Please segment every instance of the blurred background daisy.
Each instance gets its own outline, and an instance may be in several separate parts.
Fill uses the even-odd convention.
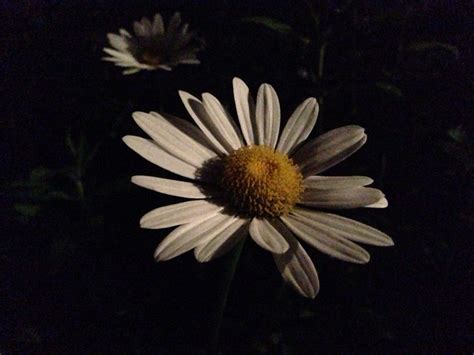
[[[254,95],[261,83],[271,83],[280,99],[282,130],[294,109],[308,96],[318,99],[319,117],[309,141],[340,126],[362,126],[370,139],[355,155],[326,172],[330,176],[370,176],[389,201],[389,208],[341,210],[336,213],[382,230],[397,243],[393,248],[366,248],[373,259],[366,265],[339,262],[311,248],[305,248],[309,258],[315,262],[322,287],[316,299],[300,297],[283,282],[270,253],[248,241],[243,248],[223,316],[219,349],[220,353],[273,354],[402,352],[462,353],[472,343],[473,245],[474,223],[472,85],[473,42],[470,27],[472,9],[465,2],[422,2],[280,1],[273,2],[160,0],[127,2],[50,0],[1,2],[0,88],[2,95],[1,185],[0,298],[0,353],[71,353],[134,353],[193,354],[205,352],[215,324],[216,310],[232,253],[206,263],[197,263],[191,252],[163,263],[156,263],[152,252],[171,230],[140,230],[138,220],[153,208],[184,202],[180,197],[155,194],[129,183],[133,174],[176,180],[176,175],[139,158],[122,143],[121,136],[144,134],[130,118],[134,111],[155,111],[192,121],[177,92],[213,92],[226,110],[235,116],[232,77],[241,77]],[[171,28],[177,33],[197,34],[183,50],[189,57],[179,56],[174,40],[165,41]],[[174,65],[197,57],[201,65]],[[187,50],[206,43],[199,52]]]
[[[143,69],[148,70],[162,69],[165,70],[171,70],[172,66],[180,64],[198,64],[201,62],[196,58],[196,54],[200,49],[200,45],[195,37],[188,29],[189,24],[182,24],[181,16],[179,12],[175,12],[170,19],[166,29],[161,14],[157,13],[151,21],[145,17],[133,23],[134,37],[125,29],[121,28],[118,34],[108,32],[107,37],[111,48],[104,48],[104,52],[110,56],[104,57],[103,60],[111,62],[117,66],[126,68],[122,74],[133,74]]]

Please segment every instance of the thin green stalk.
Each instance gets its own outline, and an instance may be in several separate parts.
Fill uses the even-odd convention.
[[[324,94],[323,81],[323,77],[325,60],[326,50],[327,43],[323,43],[320,47],[319,51],[318,72],[318,81],[321,95],[318,98],[318,102],[320,106],[323,105],[324,97],[323,92]]]
[[[85,194],[84,190],[84,186],[80,177],[76,181],[76,185],[79,198],[82,202],[84,200]]]
[[[319,80],[322,81],[324,70],[324,65],[326,50],[327,43],[323,43],[320,48],[319,53],[318,73]]]
[[[245,237],[243,240],[239,242],[232,252],[227,262],[224,278],[219,293],[220,293],[219,302],[216,311],[214,321],[215,326],[211,335],[210,351],[209,352],[210,355],[214,355],[218,354],[219,335],[230,289],[232,282],[245,241]]]

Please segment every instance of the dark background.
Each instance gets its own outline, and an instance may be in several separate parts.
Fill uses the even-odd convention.
[[[153,261],[153,251],[167,231],[139,230],[139,217],[152,208],[180,200],[135,187],[128,180],[133,174],[170,175],[131,152],[119,139],[126,134],[143,135],[130,119],[133,111],[161,110],[189,119],[176,92],[181,88],[196,95],[206,91],[214,93],[234,113],[230,79],[237,75],[246,81],[255,94],[260,82],[270,82],[279,94],[284,121],[299,103],[311,95],[319,99],[321,107],[315,135],[346,124],[358,124],[366,128],[369,139],[365,147],[330,173],[372,176],[389,198],[389,209],[345,212],[388,233],[396,241],[393,248],[370,248],[371,263],[361,266],[340,262],[307,248],[318,269],[322,290],[315,300],[304,299],[284,285],[270,255],[247,242],[230,293],[222,328],[220,349],[225,353],[311,354],[319,353],[391,351],[472,352],[474,348],[472,239],[474,226],[472,90],[472,3],[468,1],[213,1],[2,1],[1,6],[1,49],[0,54],[1,130],[0,351],[4,354],[27,353],[116,353],[199,354],[207,349],[227,257],[205,264],[198,264],[190,253],[159,265]],[[154,71],[122,76],[120,69],[100,60],[107,33],[130,27],[133,21],[160,11],[166,20],[177,10],[207,44],[200,54],[201,66],[179,66],[171,72]]]

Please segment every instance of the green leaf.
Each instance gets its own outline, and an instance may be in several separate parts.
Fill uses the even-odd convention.
[[[71,132],[68,132],[65,139],[65,143],[68,148],[73,156],[76,156],[77,152],[73,141],[72,139]]]
[[[33,181],[43,180],[49,178],[53,175],[54,175],[54,171],[53,171],[50,169],[40,166],[38,167],[33,169],[30,174],[30,180]]]
[[[375,86],[379,89],[390,95],[397,97],[401,97],[404,95],[403,94],[400,88],[399,88],[395,85],[394,84],[382,81],[379,81],[375,83]]]
[[[419,51],[432,50],[445,50],[451,53],[457,58],[459,57],[459,51],[457,47],[453,45],[450,44],[437,41],[421,41],[419,42],[414,42],[407,46],[408,51],[409,50]]]
[[[73,196],[72,198],[70,195],[63,191],[51,191],[45,196],[45,200],[73,200]]]
[[[21,204],[19,203],[14,205],[14,210],[23,216],[28,217],[35,217],[38,213],[40,209],[40,206],[31,204]]]
[[[274,18],[268,17],[246,17],[242,19],[242,21],[247,22],[253,23],[265,26],[266,27],[277,32],[286,34],[293,33],[293,28],[289,25],[281,21]]]
[[[79,140],[78,149],[77,147],[78,156],[78,160],[81,164],[83,162],[86,156],[87,144],[87,139],[84,133],[82,132],[81,132]]]
[[[466,134],[462,126],[458,126],[458,127],[448,130],[448,136],[458,143],[463,143],[466,137]]]

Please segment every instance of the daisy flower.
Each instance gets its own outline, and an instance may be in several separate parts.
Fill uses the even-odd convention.
[[[184,105],[197,126],[177,117],[157,113],[134,112],[133,119],[152,139],[126,135],[123,140],[133,150],[144,158],[160,167],[190,180],[174,180],[148,176],[132,176],[132,182],[142,187],[161,193],[191,199],[184,202],[157,208],[144,215],[140,222],[141,228],[156,229],[178,226],[159,245],[154,254],[157,261],[169,260],[192,249],[198,262],[206,262],[223,255],[249,234],[255,243],[272,254],[277,267],[285,280],[304,296],[314,298],[319,290],[319,279],[314,265],[299,240],[334,258],[354,263],[368,263],[369,253],[354,242],[380,246],[392,246],[393,242],[389,236],[365,224],[321,210],[342,209],[363,207],[382,208],[389,204],[379,189],[365,187],[374,181],[366,176],[324,176],[320,174],[347,158],[363,146],[367,138],[363,128],[355,125],[346,126],[332,130],[312,140],[306,141],[317,120],[318,104],[315,98],[308,98],[296,108],[280,134],[280,107],[277,94],[271,85],[264,84],[259,87],[256,104],[243,80],[234,77],[233,84],[235,104],[240,129],[215,96],[204,92],[201,100],[183,91],[179,92]]]
[[[112,62],[117,66],[125,68],[123,74],[132,74],[142,70],[154,70],[158,69],[171,70],[171,67],[180,64],[199,64],[200,62],[196,57],[196,53],[200,50],[200,46],[193,43],[194,35],[188,31],[188,24],[181,25],[181,18],[180,13],[176,12],[171,18],[166,30],[163,21],[162,17],[158,12],[154,17],[152,21],[145,17],[139,22],[134,22],[133,26],[134,30],[134,36],[124,29],[120,29],[118,34],[111,33],[107,34],[109,43],[112,48],[105,48],[102,50],[110,56],[102,58],[103,60]]]

